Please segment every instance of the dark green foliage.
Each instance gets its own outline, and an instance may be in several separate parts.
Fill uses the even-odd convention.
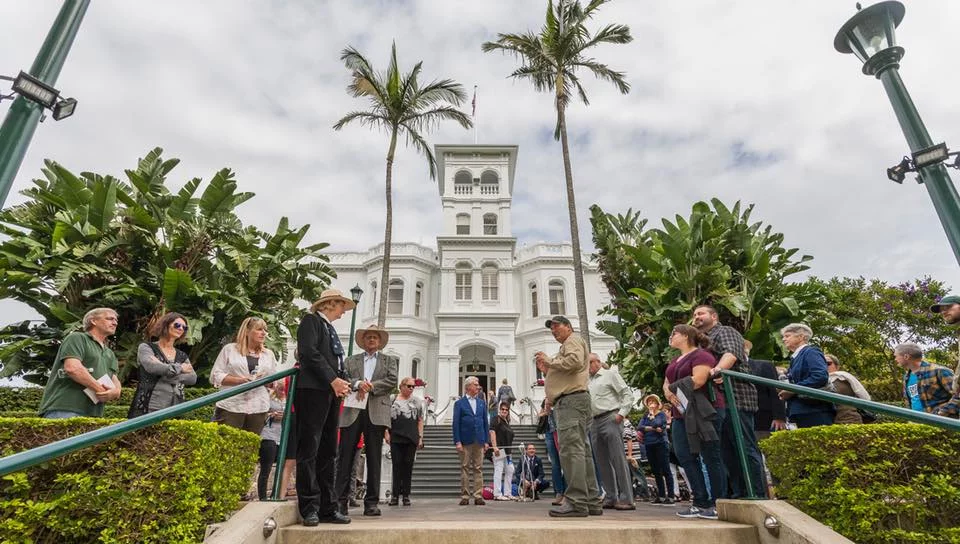
[[[257,456],[259,436],[225,426],[189,421],[168,421],[74,453],[23,472],[14,473],[0,479],[0,533],[8,542],[72,544],[96,542],[119,543],[153,543],[196,542],[202,540],[206,525],[223,520],[238,507],[239,498],[247,490]],[[0,455],[8,455],[101,427],[111,421],[78,418],[69,420],[0,419]]]
[[[159,147],[138,161],[136,169],[125,171],[126,180],[88,172],[76,175],[55,161],[46,161],[42,177],[21,193],[29,199],[23,204],[0,210],[0,297],[20,301],[41,315],[43,321],[12,323],[0,328],[0,377],[20,375],[32,383],[44,383],[63,335],[78,329],[84,312],[95,307],[111,307],[119,312],[119,327],[111,341],[124,375],[136,365],[136,351],[156,317],[170,310],[181,312],[189,321],[186,350],[199,374],[204,377],[222,345],[233,338],[241,321],[250,314],[264,318],[271,330],[268,346],[283,353],[285,337],[291,334],[302,312],[294,303],[295,299],[315,300],[333,273],[321,251],[327,244],[301,245],[310,226],[293,227],[282,217],[273,233],[243,225],[235,211],[255,194],[240,191],[233,172],[226,168],[216,172],[206,185],[197,177],[173,192],[168,187],[168,176],[180,161],[162,158]]]
[[[781,480],[776,493],[811,516],[859,544],[901,543],[960,543],[960,488],[955,477],[960,470],[960,434],[921,424],[886,423],[869,425],[839,425],[776,433],[761,445],[773,474]]]
[[[834,278],[826,281],[811,277],[806,283],[811,287],[824,293],[827,312],[812,315],[809,322],[815,333],[817,341],[825,351],[838,357],[842,368],[861,378],[895,382],[902,376],[902,371],[894,363],[893,347],[904,342],[914,342],[924,347],[926,359],[952,369],[956,364],[956,330],[945,325],[939,316],[929,312],[929,307],[949,292],[949,288],[941,282],[925,277],[894,285],[878,279]]]
[[[613,316],[614,321],[599,321],[598,327],[621,341],[621,348],[610,358],[619,363],[628,383],[640,387],[656,387],[662,382],[664,369],[673,353],[667,342],[673,325],[689,322],[692,311],[698,304],[711,304],[719,311],[722,322],[741,331],[755,345],[751,354],[754,358],[779,360],[783,359],[778,330],[789,323],[802,320],[822,309],[822,294],[815,286],[787,282],[787,278],[805,270],[812,257],[798,254],[798,249],[783,247],[783,235],[759,222],[750,222],[753,205],[742,207],[738,201],[731,209],[716,198],[709,203],[696,202],[688,218],[662,219],[662,228],[647,228],[648,220],[629,209],[623,216],[606,213],[597,206],[591,208],[591,221],[601,275],[612,297],[611,304],[602,312]]]

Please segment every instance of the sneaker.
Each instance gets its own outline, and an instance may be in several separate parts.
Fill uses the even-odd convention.
[[[658,497],[651,501],[651,504],[655,505],[659,505],[663,504],[664,500],[659,497]]]
[[[498,501],[508,501],[512,500],[511,497],[502,495],[495,497],[495,500]]]
[[[671,506],[675,504],[675,500],[669,497],[662,500],[661,505],[666,506]]]
[[[695,518],[699,517],[701,510],[697,507],[691,506],[682,510],[681,510],[676,513],[678,517],[685,518]]]
[[[715,507],[710,508],[702,509],[698,512],[697,517],[704,519],[717,520],[718,516]]]

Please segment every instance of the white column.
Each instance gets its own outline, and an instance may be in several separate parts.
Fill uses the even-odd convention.
[[[436,384],[437,395],[435,400],[436,404],[434,409],[438,412],[446,406],[447,410],[437,418],[437,423],[443,423],[451,420],[452,408],[452,401],[447,408],[451,396],[458,396],[459,365],[460,359],[460,355],[440,355],[438,358],[438,368]]]

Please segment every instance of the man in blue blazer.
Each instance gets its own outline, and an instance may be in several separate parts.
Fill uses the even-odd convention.
[[[820,348],[807,344],[814,334],[808,325],[794,323],[780,330],[785,347],[792,352],[790,365],[787,374],[789,382],[793,384],[818,389],[823,388],[828,383],[829,377],[826,360]],[[802,428],[833,424],[835,409],[832,403],[807,398],[785,391],[780,391],[779,397],[787,402],[787,415],[789,420]]]
[[[460,505],[468,505],[472,496],[475,505],[485,504],[482,494],[482,477],[481,466],[484,452],[489,445],[489,424],[486,403],[482,397],[478,396],[480,389],[478,378],[471,376],[464,380],[464,395],[454,404],[453,421],[453,438],[459,456],[461,467],[461,498]]]

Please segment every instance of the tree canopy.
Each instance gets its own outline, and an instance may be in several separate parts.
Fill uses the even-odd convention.
[[[242,319],[252,314],[264,318],[270,326],[269,346],[282,353],[285,337],[294,332],[300,312],[295,299],[313,301],[334,274],[321,251],[327,243],[300,246],[310,226],[292,227],[284,216],[272,233],[242,224],[236,213],[237,207],[254,197],[254,193],[238,192],[234,173],[226,168],[216,172],[201,191],[202,180],[194,177],[174,193],[167,187],[168,176],[180,161],[162,158],[159,147],[140,159],[135,169],[125,171],[126,180],[89,172],[76,175],[55,161],[46,160],[43,176],[21,193],[30,199],[25,203],[0,211],[0,232],[7,238],[0,246],[0,296],[24,302],[42,316],[41,322],[14,322],[0,329],[0,376],[21,375],[30,382],[43,383],[63,335],[79,328],[83,314],[93,307],[112,307],[120,314],[113,346],[121,363],[136,364],[136,346],[145,339],[154,320],[167,311],[178,311],[189,319],[188,352],[198,370],[208,369],[222,344],[231,340]]]

